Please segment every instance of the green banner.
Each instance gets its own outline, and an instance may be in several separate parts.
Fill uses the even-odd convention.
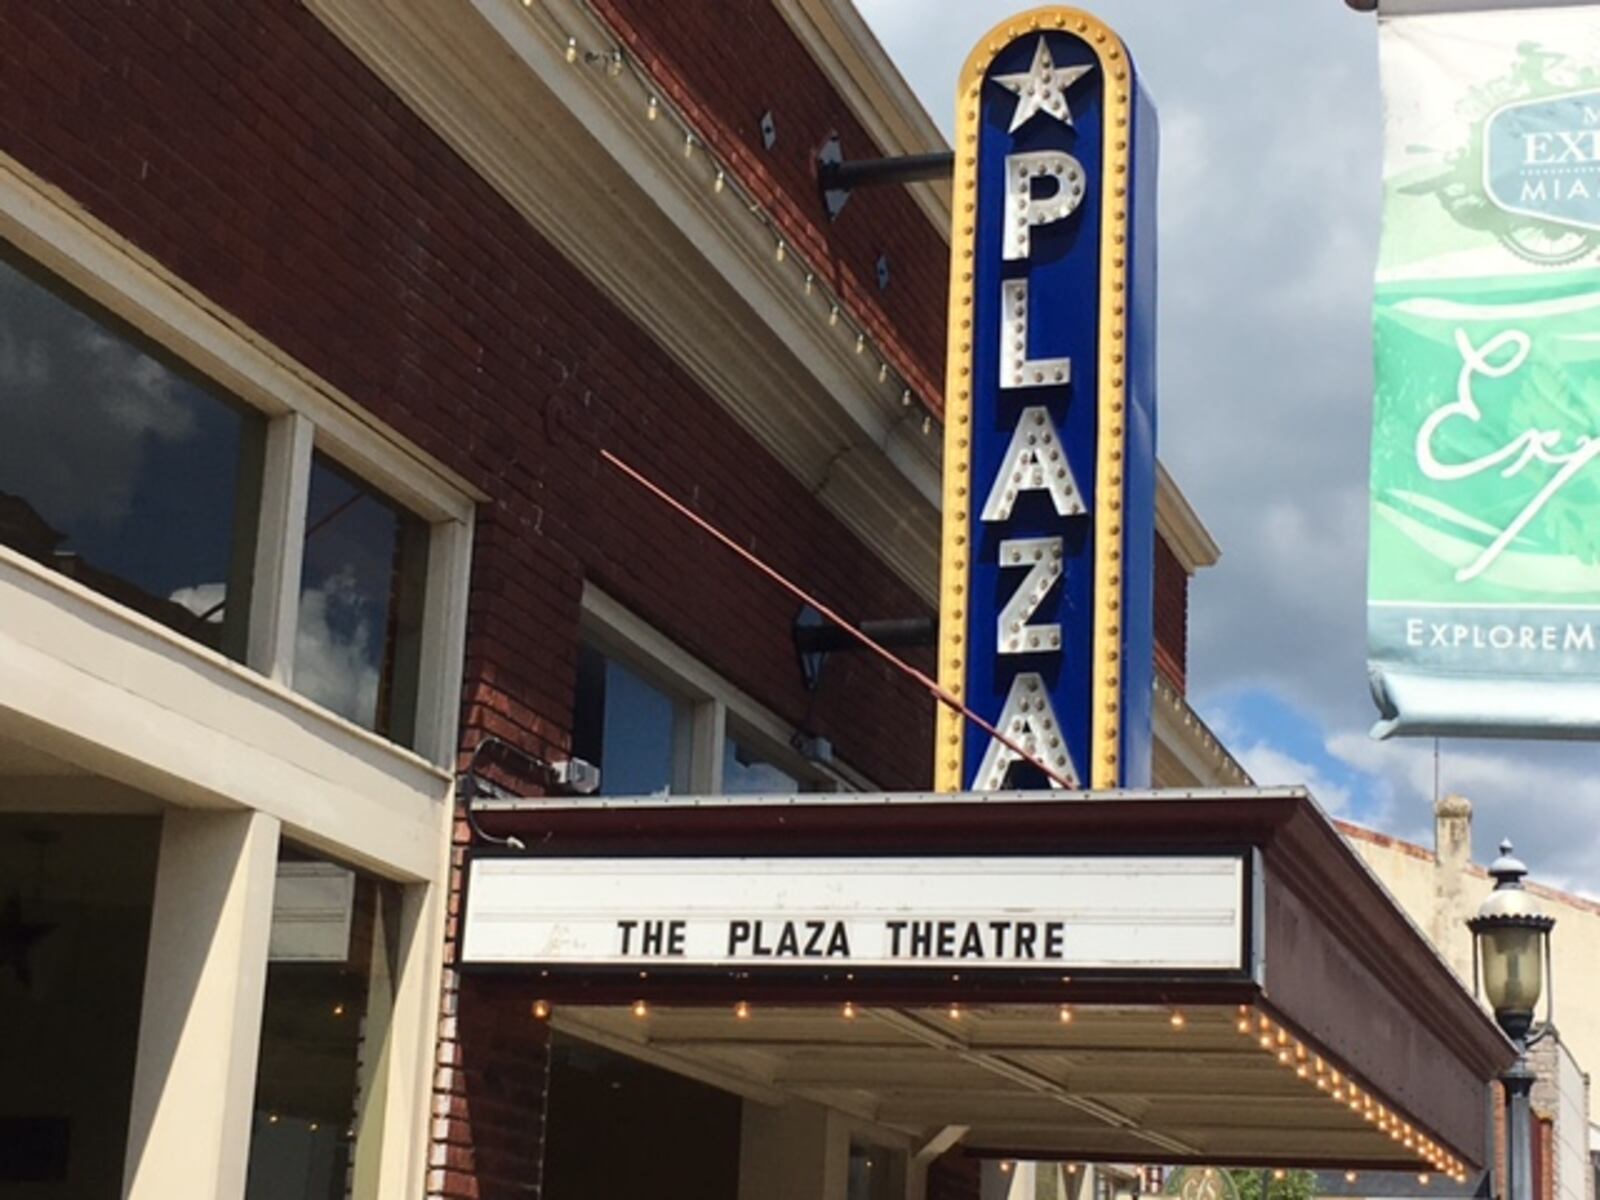
[[[1593,736],[1600,727],[1600,440],[1600,6],[1392,18],[1380,25],[1386,112],[1385,213],[1374,312],[1376,381],[1372,448],[1368,658],[1382,735]]]

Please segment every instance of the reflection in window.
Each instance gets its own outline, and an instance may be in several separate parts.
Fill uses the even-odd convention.
[[[815,781],[801,778],[777,766],[770,757],[747,742],[739,738],[730,729],[724,741],[723,792],[730,795],[777,794],[815,791],[819,789]]]
[[[296,690],[355,722],[405,745],[414,741],[415,706],[428,540],[427,524],[344,471],[324,455],[315,454],[311,471],[293,680]]]
[[[0,242],[0,542],[200,642],[240,660],[244,655],[264,419],[202,382],[88,299],[23,261]]]
[[[400,889],[285,845],[281,849],[275,895],[246,1198],[250,1200],[300,1200],[362,1194],[361,1181],[350,1178],[360,1139],[381,1136],[378,1105],[370,1107],[392,1008],[397,961]]]
[[[586,645],[580,651],[578,690],[574,724],[574,754],[601,767],[601,794],[633,796],[657,795],[686,790],[688,777],[687,745],[687,713],[684,705],[625,666]]]
[[[896,1189],[898,1161],[891,1150],[852,1141],[849,1148],[846,1200],[889,1200]]]

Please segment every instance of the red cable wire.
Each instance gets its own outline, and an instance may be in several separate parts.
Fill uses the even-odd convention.
[[[711,524],[652,481],[608,450],[601,449],[601,458],[734,552],[764,575],[819,612],[889,664],[917,682],[937,700],[956,712],[1064,788],[1075,790],[1081,785],[1062,776],[1004,734],[924,673],[895,655],[833,610]]]

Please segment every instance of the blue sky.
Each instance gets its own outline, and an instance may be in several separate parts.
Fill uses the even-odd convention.
[[[1379,229],[1382,129],[1375,20],[1333,0],[1100,0],[1092,8],[1123,35],[1159,113],[1161,130],[1159,344],[1161,456],[1222,547],[1224,557],[1191,585],[1190,700],[1262,784],[1308,783],[1328,810],[1427,845],[1431,837],[1434,772],[1432,740],[1378,743],[1367,736],[1375,715],[1366,683],[1365,618],[1368,446],[1372,395],[1371,292]],[[1512,836],[1540,879],[1600,894],[1600,754],[1593,745],[1446,740],[1441,747],[1440,786],[1474,801],[1477,858],[1487,859],[1502,836]],[[936,121],[950,134],[955,76],[968,52],[991,27],[1025,6],[1011,0],[962,0],[930,20],[928,0],[857,0],[858,7]]]

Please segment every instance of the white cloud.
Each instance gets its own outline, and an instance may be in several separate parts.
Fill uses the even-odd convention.
[[[226,594],[226,583],[204,583],[197,585],[179,588],[170,594],[169,599],[199,616],[206,617],[215,624],[223,621],[224,610],[221,606]]]
[[[1348,788],[1334,783],[1315,765],[1302,761],[1265,742],[1257,742],[1235,750],[1235,756],[1259,786],[1305,786],[1328,813],[1336,816],[1349,814],[1353,796]]]
[[[370,653],[375,633],[364,609],[352,566],[324,580],[323,586],[302,593],[296,637],[294,686],[301,694],[366,727],[374,725],[380,673]]]

